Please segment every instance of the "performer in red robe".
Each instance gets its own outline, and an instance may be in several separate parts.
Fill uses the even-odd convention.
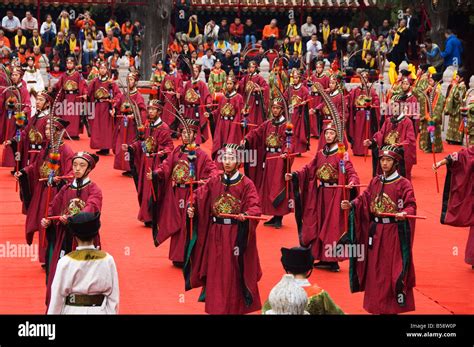
[[[179,125],[178,122],[174,116],[174,114],[180,111],[180,99],[183,94],[183,82],[180,75],[176,68],[176,64],[173,60],[170,63],[170,69],[169,73],[165,76],[161,84],[160,93],[160,99],[164,104],[163,116],[163,121],[174,131],[176,131]]]
[[[315,83],[319,83],[325,91],[329,89],[329,80],[330,78],[328,74],[324,72],[324,68],[325,64],[324,61],[317,61],[315,71],[310,77],[307,83],[310,89],[310,93],[311,97],[309,103],[310,132],[314,137],[319,138],[323,128],[323,117],[316,111],[316,107],[323,102],[322,98],[315,86]]]
[[[63,138],[68,122],[56,117],[53,121],[53,136],[51,136],[50,125],[49,119],[45,127],[45,133],[48,144],[37,155],[35,161],[15,174],[20,184],[20,196],[23,202],[23,208],[26,213],[25,231],[26,237],[26,241],[30,246],[33,241],[34,233],[39,231],[39,260],[43,265],[46,261],[46,252],[45,231],[41,226],[41,219],[44,218],[47,205],[51,202],[63,183],[60,176],[68,176],[72,174],[71,159],[74,153],[68,145],[63,143]],[[59,154],[59,162],[56,156]]]
[[[148,119],[145,126],[144,133],[139,136],[136,141],[130,145],[124,144],[122,150],[129,153],[131,170],[134,180],[138,195],[138,200],[140,208],[137,219],[148,227],[152,227],[152,214],[151,207],[152,201],[157,199],[156,192],[152,190],[151,182],[146,179],[146,174],[156,169],[162,162],[173,150],[173,143],[168,125],[162,121],[161,117],[163,108],[161,101],[154,99],[148,103]]]
[[[473,210],[474,188],[472,177],[474,170],[474,145],[468,148],[464,148],[447,156],[446,158],[434,164],[433,170],[437,169],[442,165],[447,165],[447,172],[443,194],[441,218],[441,224],[451,225],[457,227],[470,227],[465,254],[465,262],[474,268],[474,219]]]
[[[369,82],[368,77],[368,71],[366,70],[360,73],[361,85],[358,87],[351,90],[349,97],[350,116],[348,122],[348,135],[354,156],[362,156],[366,154],[368,149],[363,145],[363,141],[367,138],[372,138],[378,130],[380,105],[379,98],[376,91]]]
[[[358,189],[356,187],[347,189],[345,194],[342,188],[333,187],[339,185],[346,185],[351,186],[359,184],[359,178],[346,152],[343,159],[338,151],[337,134],[336,128],[332,122],[327,123],[323,132],[326,142],[324,149],[319,151],[311,162],[298,171],[284,175],[286,180],[293,180],[295,199],[295,214],[301,243],[307,247],[311,246],[313,258],[321,261],[314,266],[335,272],[339,271],[338,261],[348,259],[347,255],[338,256],[336,252],[336,243],[347,229],[340,207],[340,203],[345,195],[357,196]],[[341,168],[341,160],[343,160],[345,173],[343,174]]]
[[[308,88],[304,86],[301,80],[301,73],[295,69],[292,72],[293,82],[288,88],[285,93],[285,97],[288,101],[290,112],[291,121],[293,125],[293,151],[296,153],[303,153],[309,150],[309,140],[310,130],[308,108],[306,104],[309,100],[309,93]]]
[[[108,155],[110,150],[114,145],[114,130],[116,121],[113,116],[115,115],[115,109],[121,98],[121,92],[117,85],[110,77],[106,62],[99,62],[99,76],[93,79],[88,86],[88,97],[90,101],[94,103],[94,113],[89,121],[91,129],[90,148],[95,149],[100,149],[95,154],[104,155]]]
[[[234,76],[227,76],[226,83],[226,92],[224,97],[220,98],[218,104],[217,109],[211,113],[207,113],[208,117],[213,117],[215,126],[215,130],[213,135],[212,158],[216,159],[217,151],[221,149],[224,143],[240,143],[243,137],[242,131],[242,127],[248,125],[242,123],[242,126],[238,124],[242,122],[243,119],[241,114],[244,106],[244,102],[242,96],[236,92],[235,88],[236,86]]]
[[[244,113],[248,114],[248,123],[260,125],[267,119],[266,115],[269,96],[269,88],[268,84],[263,77],[258,74],[258,67],[256,61],[251,61],[248,65],[248,73],[239,82],[238,90],[244,100],[245,104]]]
[[[4,145],[1,164],[2,167],[17,167],[13,148],[6,144],[11,144],[13,138],[21,133],[22,130],[30,118],[31,108],[30,98],[26,83],[22,78],[24,72],[21,67],[13,66],[11,72],[11,88],[5,91],[3,95],[4,102],[0,111],[0,122],[3,128],[3,135],[2,142]],[[12,172],[16,171],[16,168]]]
[[[115,124],[114,143],[114,152],[115,156],[114,161],[114,169],[125,171],[121,175],[132,177],[130,166],[130,158],[123,149],[123,144],[132,144],[143,129],[143,123],[145,122],[147,113],[145,101],[137,89],[137,85],[139,78],[138,72],[130,72],[127,77],[128,89],[126,94],[121,94],[121,98],[118,103],[118,107],[120,110],[120,114],[115,116],[120,120]]]
[[[329,82],[329,93],[327,93],[332,103],[334,108],[338,115],[341,121],[346,124],[348,117],[348,109],[346,99],[344,95],[343,88],[341,85],[342,81],[342,75],[331,74]],[[332,120],[332,116],[333,117],[331,108],[323,98],[321,102],[316,108],[321,114],[322,122]],[[319,138],[318,147],[318,151],[324,148],[325,142],[325,137],[323,136]],[[348,148],[348,144],[346,136],[346,132],[344,130],[344,142],[345,148]],[[326,92],[319,89],[319,94]]]
[[[383,174],[373,178],[365,191],[353,201],[343,200],[340,205],[344,209],[351,209],[349,219],[348,246],[359,246],[358,256],[351,257],[350,264],[350,283],[352,292],[365,291],[363,309],[373,314],[396,314],[415,310],[413,290],[415,286],[415,273],[412,252],[415,228],[415,219],[407,219],[405,215],[416,215],[416,202],[412,183],[397,172],[397,164],[401,159],[398,148],[393,146],[384,146],[381,151],[379,156]],[[381,216],[382,213],[393,213],[395,217]]]
[[[187,213],[189,218],[186,223],[193,226],[191,237],[188,236],[186,256],[184,271],[186,290],[202,287],[200,301],[205,301],[205,309],[208,314],[244,314],[261,309],[261,304],[257,282],[260,280],[262,274],[258,254],[256,240],[256,231],[257,221],[245,218],[248,216],[259,216],[261,212],[257,190],[252,181],[238,171],[239,159],[242,155],[240,147],[234,144],[227,144],[223,160],[224,173],[211,178],[208,182],[196,190],[194,202],[188,207]],[[236,215],[236,218],[222,217],[223,213]]]
[[[263,224],[267,226],[272,226],[278,229],[281,228],[283,216],[290,212],[289,200],[290,196],[286,189],[288,185],[285,184],[284,176],[291,168],[293,157],[287,157],[287,153],[294,153],[292,136],[288,134],[287,122],[283,113],[284,105],[283,100],[279,98],[275,98],[272,102],[272,119],[266,121],[257,128],[250,131],[243,141],[246,145],[247,153],[256,153],[257,158],[250,158],[245,164],[246,172],[255,184],[259,193],[263,214],[275,216]]]
[[[420,110],[419,103],[417,98],[412,92],[412,88],[413,80],[410,76],[406,76],[401,79],[401,88],[400,93],[394,94],[391,99],[391,104],[392,114],[398,115],[402,112],[411,120],[413,127],[414,133],[416,138],[419,132],[420,122]]]
[[[404,150],[401,154],[402,159],[399,164],[399,173],[411,181],[411,171],[413,166],[416,162],[416,140],[412,123],[409,118],[405,117],[405,115],[402,111],[402,114],[398,116],[393,115],[386,119],[380,130],[374,134],[373,138],[364,140],[364,145],[370,147],[372,151],[373,177],[381,173],[380,162],[375,158],[378,158],[378,152],[380,148],[386,145],[391,145],[399,147]]]
[[[186,207],[190,197],[191,181],[203,182],[216,174],[217,169],[215,164],[209,157],[195,142],[195,137],[199,130],[199,123],[191,119],[185,119],[187,127],[181,126],[181,133],[182,145],[177,147],[173,151],[153,173],[148,173],[147,178],[153,181],[155,192],[160,195],[155,206],[156,219],[153,228],[155,245],[158,246],[171,237],[169,258],[177,268],[184,265],[187,230],[186,225]],[[193,184],[193,189],[197,188],[198,184]]]
[[[36,114],[32,116],[27,125],[23,129],[20,134],[20,137],[14,136],[11,140],[7,140],[7,145],[11,145],[12,149],[14,153],[18,151],[20,154],[20,162],[18,168],[20,170],[34,161],[37,155],[44,147],[46,143],[45,131],[45,127],[47,123],[50,112],[50,107],[53,101],[51,97],[43,90],[36,95]]]
[[[81,115],[81,112],[77,112],[80,108],[78,105],[82,103],[87,96],[87,84],[82,75],[76,68],[76,58],[70,55],[66,60],[66,66],[67,70],[63,73],[54,87],[55,91],[60,93],[58,100],[63,105],[62,109],[64,114],[60,114],[61,118],[66,119],[69,123],[67,131],[72,140],[79,140],[79,136],[81,127],[81,116],[83,121],[87,121],[87,115]]]
[[[69,253],[77,247],[77,243],[75,239],[67,226],[68,218],[81,212],[100,213],[102,206],[102,192],[98,185],[90,180],[89,176],[90,172],[94,169],[99,159],[97,155],[86,152],[76,152],[71,159],[74,178],[72,182],[62,187],[49,206],[48,216],[59,216],[60,219],[53,221],[44,217],[41,221],[41,226],[47,230],[48,246],[46,269],[47,271],[47,285],[46,304],[48,307],[51,294],[51,287],[59,259]],[[94,241],[95,247],[100,248],[100,236],[97,235]]]
[[[205,82],[199,80],[200,68],[198,65],[193,65],[192,77],[185,85],[183,93],[184,117],[198,121],[200,125],[196,138],[196,143],[199,144],[206,142],[209,137],[209,132],[207,124],[207,119],[203,114],[210,111],[210,105],[212,102],[212,97]]]

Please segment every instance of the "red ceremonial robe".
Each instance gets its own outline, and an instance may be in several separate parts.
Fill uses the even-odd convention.
[[[90,101],[94,103],[94,114],[89,119],[91,130],[90,147],[93,149],[110,149],[114,147],[114,130],[116,121],[109,111],[116,107],[122,97],[121,92],[117,85],[106,77],[105,81],[99,78],[101,77],[97,77],[88,85],[88,97]]]
[[[391,101],[392,103],[392,109],[397,109],[398,107],[399,112],[397,115],[403,111],[403,106],[408,106],[408,115],[406,111],[405,113],[410,120],[412,124],[414,132],[416,138],[420,130],[420,111],[419,104],[418,100],[415,95],[414,96],[411,91],[407,93],[397,94],[393,96]],[[398,105],[394,107],[393,103],[398,103]]]
[[[373,135],[373,140],[374,144],[371,146],[372,150],[373,170],[373,176],[381,173],[380,162],[379,164],[378,153],[379,149],[386,145],[391,145],[404,144],[399,148],[403,148],[403,159],[400,163],[400,174],[410,180],[411,180],[411,171],[413,166],[416,162],[416,140],[412,124],[410,119],[402,115],[397,118],[387,118],[379,131]]]
[[[288,101],[289,108],[293,107],[293,112],[291,116],[291,121],[293,125],[293,151],[296,153],[303,153],[309,150],[309,138],[310,130],[308,110],[307,105],[302,103],[307,101],[309,94],[308,88],[304,86],[300,83],[298,86],[290,85],[288,89],[285,93],[285,97]]]
[[[410,215],[416,215],[416,202],[412,185],[408,180],[396,172],[387,178],[383,185],[381,176],[374,177],[365,191],[353,201],[353,208],[350,213],[348,239],[352,245],[361,245],[359,257],[351,257],[350,262],[350,283],[352,292],[365,291],[363,308],[371,314],[396,314],[415,310],[413,290],[415,286],[415,275],[412,251],[415,227],[415,220],[411,219],[397,222],[393,217],[377,217],[377,213],[392,213],[405,212]]]
[[[183,82],[179,74],[167,74],[164,78],[161,85],[160,94],[160,99],[164,104],[162,118],[165,123],[173,130],[178,130],[179,121],[175,118],[174,114],[177,114],[180,109],[179,100],[176,95],[176,93],[183,95]]]
[[[293,174],[293,179],[295,199],[295,215],[301,244],[307,247],[311,245],[313,256],[316,260],[327,261],[339,261],[348,258],[339,256],[335,253],[329,253],[328,249],[336,250],[335,246],[347,228],[344,224],[343,212],[340,207],[344,195],[343,189],[328,187],[334,185],[359,184],[359,178],[347,155],[344,160],[346,175],[342,175],[340,168],[340,159],[336,143],[331,148],[327,148],[318,152],[311,162]],[[347,191],[347,198],[356,196],[358,192],[357,188]]]
[[[115,146],[114,155],[115,153],[114,164],[114,169],[125,171],[130,171],[129,157],[125,157],[125,154],[122,149],[122,144],[131,144],[137,139],[137,125],[135,119],[127,118],[127,123],[125,127],[125,117],[120,117],[118,122],[116,122],[115,127],[114,140]],[[137,105],[140,113],[142,125],[146,120],[146,114],[147,114],[145,102],[141,94],[135,90],[130,92],[130,100]],[[118,105],[119,109],[123,103],[127,102],[127,98],[122,94]]]
[[[289,201],[286,197],[286,184],[284,176],[287,171],[287,159],[284,160],[280,158],[268,160],[272,157],[278,157],[287,150],[285,128],[286,120],[282,115],[279,120],[267,120],[256,129],[249,132],[246,137],[246,152],[251,154],[256,153],[256,159],[255,156],[247,158],[245,165],[246,172],[255,184],[259,193],[263,214],[277,216],[282,216],[290,213]],[[294,159],[290,157],[290,169]],[[288,150],[293,153],[292,147]]]
[[[256,73],[252,74],[247,74],[239,81],[238,92],[242,95],[244,102],[249,108],[248,121],[252,124],[261,125],[267,118],[266,112],[267,114],[269,95],[269,87],[264,78]],[[254,91],[249,95],[252,89],[253,83],[260,87],[263,91]]]
[[[260,280],[262,274],[258,255],[256,239],[256,231],[257,221],[249,220],[242,222],[232,219],[223,219],[216,217],[221,213],[228,213],[235,214],[244,213],[248,215],[257,216],[261,213],[258,195],[254,184],[250,179],[237,172],[232,178],[226,178],[224,174],[212,178],[204,185],[198,188],[195,193],[195,214],[193,220],[193,231],[191,240],[187,242],[186,261],[184,271],[186,290],[199,287],[203,288],[200,301],[205,301],[205,309],[208,314],[244,314],[261,309],[261,304],[257,282]]]
[[[63,113],[60,117],[70,122],[67,128],[68,136],[79,136],[81,127],[81,114],[79,105],[85,101],[84,99],[79,97],[83,95],[87,95],[87,84],[82,75],[77,70],[73,70],[72,74],[67,71],[63,73],[54,87],[60,94],[57,101],[62,104]]]
[[[22,131],[22,128],[17,126],[16,122],[15,115],[18,110],[18,106],[16,104],[14,109],[7,108],[8,99],[13,97],[15,104],[20,102],[16,96],[19,90],[21,98],[21,111],[25,113],[25,115],[29,122],[31,114],[31,107],[30,96],[27,87],[26,82],[23,81],[17,85],[15,93],[9,90],[4,93],[2,107],[0,111],[0,129],[3,129],[3,136],[1,139],[1,143],[7,140],[11,140],[15,137],[17,130]],[[1,164],[2,167],[13,167],[16,165],[14,153],[14,149],[10,146],[4,146]]]
[[[443,194],[443,198],[441,218],[441,223],[458,227],[470,227],[468,239],[466,247],[465,260],[466,264],[474,265],[474,217],[473,213],[474,193],[474,186],[472,180],[474,169],[474,145],[451,154],[447,158],[447,174]]]
[[[143,140],[138,140],[129,146],[131,169],[138,194],[138,200],[140,207],[137,219],[142,222],[152,222],[151,206],[153,199],[153,195],[151,182],[145,178],[149,169],[155,170],[158,166],[173,150],[173,143],[168,125],[159,118],[153,123],[146,126]],[[167,155],[160,157],[155,154],[160,151],[166,151]],[[157,198],[155,190],[155,199]]]
[[[37,156],[35,161],[21,170],[22,174],[20,177],[20,193],[26,213],[25,232],[27,243],[31,246],[35,231],[39,231],[39,259],[40,263],[45,263],[46,244],[43,240],[45,236],[45,231],[41,226],[41,219],[45,217],[48,186],[46,181],[39,182],[39,179],[48,177],[50,172],[48,165],[48,157],[50,149],[47,145]],[[60,168],[55,172],[55,176],[59,176],[72,175],[72,158],[74,153],[70,147],[66,144],[62,144],[59,148],[60,160]],[[61,185],[52,184],[49,203],[52,202]]]
[[[71,216],[81,212],[87,212],[94,213],[101,212],[102,204],[102,192],[98,185],[93,182],[87,176],[79,186],[76,179],[71,183],[61,188],[61,189],[51,202],[49,209],[49,215],[57,216],[65,214]],[[47,229],[48,246],[47,261],[47,285],[46,304],[48,307],[51,294],[51,289],[57,265],[60,258],[74,250],[78,246],[67,226],[58,221],[54,221]],[[96,235],[94,242],[95,246],[100,247],[100,236]]]
[[[217,109],[213,111],[211,116],[214,119],[215,129],[213,136],[212,158],[215,159],[218,151],[222,148],[225,143],[230,143],[239,144],[243,137],[241,125],[237,124],[242,121],[242,117],[241,113],[244,105],[243,99],[241,95],[234,91],[231,93],[226,93],[224,97],[220,98]]]
[[[203,115],[209,108],[205,106],[212,104],[212,99],[207,86],[203,81],[197,80],[191,80],[186,83],[184,90],[183,100],[184,110],[184,118],[192,119],[199,122],[200,126],[196,135],[196,143],[199,144],[206,142],[209,137],[209,131],[207,125],[207,118]]]
[[[379,98],[375,89],[371,88],[369,93],[361,86],[357,88],[352,89],[349,95],[349,99],[350,115],[348,123],[348,133],[349,141],[351,142],[353,154],[358,156],[362,156],[366,154],[368,150],[363,144],[364,139],[371,139],[378,130],[378,126],[380,117],[379,107],[380,105]],[[367,97],[368,93],[371,99],[370,103],[371,108],[362,108],[356,106],[365,104],[364,97]]]
[[[155,189],[163,198],[156,204],[157,212],[157,225],[153,226],[156,234],[155,241],[158,246],[171,237],[169,255],[169,259],[174,262],[184,262],[185,256],[185,246],[187,234],[186,221],[186,210],[190,195],[190,186],[185,184],[190,181],[190,166],[188,158],[188,153],[185,146],[179,146],[174,149],[172,153],[168,156],[154,173],[153,177]],[[215,164],[203,150],[197,147],[194,165],[195,181],[205,180],[216,174],[217,169]]]
[[[319,83],[325,89],[329,89],[329,81],[330,79],[328,75],[324,73],[318,76],[316,73],[312,74],[308,83],[308,88],[311,84],[309,108],[315,110],[317,106],[321,104],[323,101],[322,97],[319,93],[315,87],[315,83]],[[310,133],[314,136],[321,136],[322,126],[322,117],[316,112],[309,114],[310,122]]]
[[[49,108],[43,111],[37,111],[36,115],[31,118],[25,128],[21,132],[20,137],[20,141],[18,144],[16,137],[13,138],[11,145],[13,152],[19,151],[21,155],[20,156],[19,171],[33,162],[37,156],[38,153],[43,149],[46,144],[45,127],[48,121]]]

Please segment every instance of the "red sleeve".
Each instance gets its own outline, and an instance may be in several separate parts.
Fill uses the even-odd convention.
[[[85,202],[86,204],[84,208],[83,207],[82,212],[89,212],[94,213],[99,212],[101,211],[102,203],[102,192],[100,188],[95,183],[91,183],[90,186],[89,190],[89,194]]]

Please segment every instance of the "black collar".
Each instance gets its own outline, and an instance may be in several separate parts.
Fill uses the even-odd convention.
[[[243,177],[243,175],[239,172],[235,179],[226,179],[226,173],[222,174],[221,178],[221,182],[226,185],[228,186],[230,185],[234,185],[238,183]],[[233,176],[235,174],[234,172]]]

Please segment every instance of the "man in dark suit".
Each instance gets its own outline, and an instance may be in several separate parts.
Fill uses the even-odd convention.
[[[407,8],[404,15],[404,19],[406,20],[407,29],[409,35],[408,36],[411,52],[411,59],[417,59],[417,47],[418,49],[417,41],[418,31],[420,23],[418,17],[413,12],[411,8]]]

